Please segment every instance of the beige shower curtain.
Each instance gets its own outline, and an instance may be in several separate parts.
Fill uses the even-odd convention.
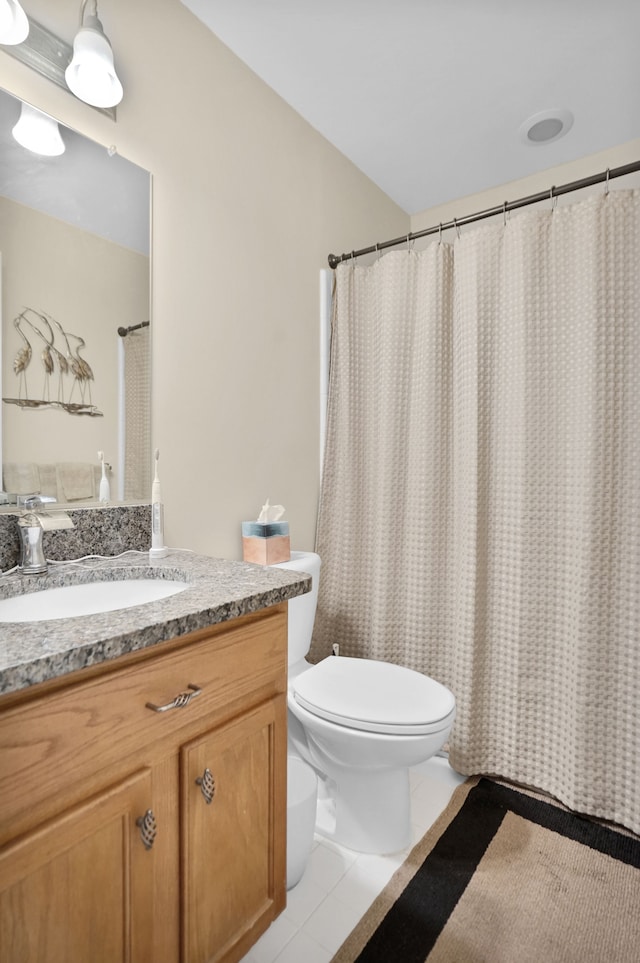
[[[322,658],[337,640],[343,654],[394,661],[422,671],[448,684],[456,695],[458,714],[451,741],[451,763],[462,772],[496,774],[545,790],[575,809],[640,830],[640,191],[616,191],[553,210],[539,208],[463,233],[452,246],[436,242],[422,252],[392,252],[366,268],[346,263],[337,268],[327,440],[317,545],[324,562],[312,657]]]
[[[124,355],[124,396],[122,402],[124,409],[124,484],[123,499],[128,500],[138,500],[151,498],[151,368],[150,327],[145,327],[138,330],[130,331],[122,340]]]

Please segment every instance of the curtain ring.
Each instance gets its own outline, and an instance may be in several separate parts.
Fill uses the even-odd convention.
[[[604,195],[608,197],[609,191],[609,180],[610,170],[608,167],[606,170]]]
[[[379,260],[381,254],[378,241],[375,245],[376,260]]]
[[[507,223],[507,203],[505,200],[503,203],[503,225],[506,229]]]
[[[440,222],[439,225],[439,230],[438,243],[441,244],[442,242],[442,222]]]
[[[557,195],[554,195],[555,186],[552,186],[550,190],[550,195],[551,207],[552,213],[556,209],[557,205]]]
[[[457,234],[458,240],[460,237],[460,229],[457,223],[457,221],[455,217],[453,219],[453,224]]]

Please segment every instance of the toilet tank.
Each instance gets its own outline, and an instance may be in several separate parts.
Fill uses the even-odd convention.
[[[293,665],[305,658],[310,648],[314,621],[316,611],[321,560],[318,554],[310,552],[292,552],[290,561],[277,564],[275,567],[311,574],[312,578],[312,588],[310,592],[290,600],[288,604],[288,665]]]

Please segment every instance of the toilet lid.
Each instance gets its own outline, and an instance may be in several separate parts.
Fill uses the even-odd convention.
[[[348,727],[381,733],[399,734],[423,734],[443,728],[443,724],[448,724],[455,709],[455,700],[449,689],[432,679],[413,670],[389,663],[365,659],[331,656],[296,677],[292,684],[292,691],[295,701],[312,714]]]

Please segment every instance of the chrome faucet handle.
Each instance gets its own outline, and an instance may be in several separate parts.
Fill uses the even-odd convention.
[[[32,494],[18,495],[17,500],[17,504],[19,508],[23,508],[27,511],[36,511],[44,506],[39,493],[30,493]]]
[[[29,494],[8,495],[9,500],[16,504],[18,508],[23,508],[27,510],[37,510],[42,509],[47,505],[58,502],[55,496],[41,493],[27,493]]]

